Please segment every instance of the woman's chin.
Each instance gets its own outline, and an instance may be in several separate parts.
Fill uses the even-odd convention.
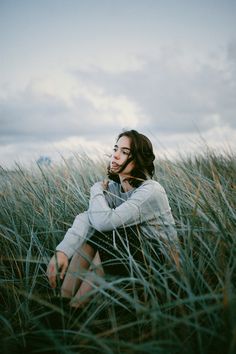
[[[111,167],[110,170],[111,173],[117,174],[119,172],[119,168]]]

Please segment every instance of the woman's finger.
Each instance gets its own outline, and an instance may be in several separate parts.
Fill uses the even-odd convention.
[[[49,282],[51,287],[54,288],[56,287],[56,270],[54,266],[52,265],[51,264],[49,278]]]
[[[65,275],[66,269],[67,271],[68,264],[66,263],[64,263],[62,267],[62,269],[60,275],[60,279],[63,279]]]
[[[104,189],[108,189],[108,187],[109,181],[107,180],[103,180],[102,184],[103,188]]]
[[[50,286],[53,288],[57,287],[56,286],[56,268],[54,262],[52,264],[50,261],[50,263],[47,270],[47,274],[49,281]]]

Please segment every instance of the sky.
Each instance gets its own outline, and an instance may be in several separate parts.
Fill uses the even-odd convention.
[[[157,156],[167,156],[171,158],[184,154],[199,153],[208,146],[218,152],[236,149],[236,0],[230,0],[118,0],[0,0],[0,166],[11,168],[17,163],[27,164],[36,161],[41,156],[49,156],[54,162],[61,156],[68,157],[77,152],[85,152],[92,156],[103,155],[111,150],[118,134],[124,129],[135,129],[147,135],[153,143]]]

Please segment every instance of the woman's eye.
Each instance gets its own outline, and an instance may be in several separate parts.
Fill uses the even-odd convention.
[[[129,152],[125,151],[123,151],[123,154],[128,155],[129,155]]]

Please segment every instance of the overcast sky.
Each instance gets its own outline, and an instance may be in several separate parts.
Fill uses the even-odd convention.
[[[206,0],[202,1],[180,0],[29,0],[0,0],[0,165],[12,167],[15,161],[23,162],[36,160],[41,155],[50,156],[54,161],[59,153],[67,156],[74,151],[80,151],[81,147],[90,153],[103,152],[113,145],[115,137],[124,128],[133,128],[149,135],[160,157],[164,152],[172,156],[181,152],[199,151],[204,142],[220,151],[229,147],[236,149],[236,0]]]

